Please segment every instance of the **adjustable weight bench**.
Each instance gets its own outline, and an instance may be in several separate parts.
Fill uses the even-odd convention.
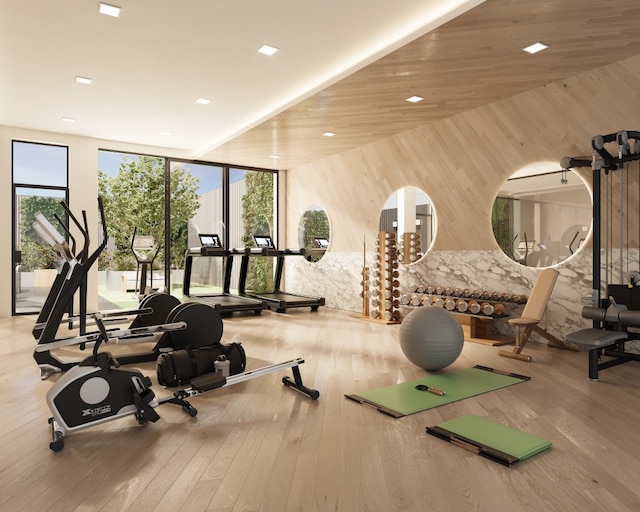
[[[509,319],[508,323],[516,328],[515,348],[511,351],[503,350],[498,351],[500,356],[512,358],[530,362],[532,357],[521,352],[534,331],[547,339],[549,346],[571,350],[576,350],[575,346],[560,340],[538,325],[541,321],[546,311],[549,300],[558,276],[558,271],[554,268],[549,267],[542,270],[537,277],[529,297],[522,313],[521,317]]]

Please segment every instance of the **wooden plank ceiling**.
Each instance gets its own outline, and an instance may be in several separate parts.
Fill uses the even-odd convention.
[[[635,55],[640,37],[640,3],[636,0],[488,0],[483,4],[350,76],[200,157],[210,161],[277,169],[293,168],[432,122],[591,70]],[[545,42],[550,48],[531,56],[521,49],[537,41]],[[404,101],[412,95],[424,96],[425,100],[414,104]],[[326,131],[335,133],[334,137],[322,136]]]

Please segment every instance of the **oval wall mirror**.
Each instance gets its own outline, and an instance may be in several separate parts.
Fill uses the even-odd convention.
[[[502,251],[511,259],[523,265],[534,267],[545,267],[557,264],[569,258],[579,250],[589,233],[592,220],[592,201],[589,189],[580,176],[570,170],[559,170],[557,164],[550,163],[526,167],[514,174],[501,188],[494,201],[492,215],[492,225],[495,238]]]
[[[379,226],[379,231],[391,232],[395,233],[399,251],[399,261],[409,265],[421,259],[429,250],[435,237],[436,225],[435,211],[429,197],[420,189],[413,187],[403,187],[392,194],[386,202],[380,215]]]
[[[298,243],[307,261],[316,262],[320,260],[324,255],[329,246],[330,240],[330,223],[326,212],[323,207],[314,204],[307,207],[301,217],[298,226]]]

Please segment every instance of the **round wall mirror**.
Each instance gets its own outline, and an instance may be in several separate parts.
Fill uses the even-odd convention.
[[[431,246],[435,237],[436,223],[435,213],[431,200],[422,190],[414,187],[404,187],[394,192],[387,200],[380,215],[379,226],[379,231],[395,233],[399,251],[399,261],[408,264],[415,263],[427,253]]]
[[[549,163],[524,167],[503,184],[494,201],[492,215],[492,225],[495,238],[502,251],[511,259],[523,265],[534,267],[546,267],[565,261],[579,250],[588,235],[592,220],[592,203],[590,191],[580,176],[570,170],[559,170],[557,164]]]
[[[321,206],[313,204],[306,208],[300,219],[298,229],[298,243],[307,261],[316,262],[320,260],[324,255],[329,246],[330,240],[330,225],[328,217],[325,210]]]

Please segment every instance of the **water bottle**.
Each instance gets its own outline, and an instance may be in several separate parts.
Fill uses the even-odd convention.
[[[217,373],[221,373],[224,377],[228,377],[230,374],[230,362],[224,354],[220,354],[214,364],[214,368]]]

